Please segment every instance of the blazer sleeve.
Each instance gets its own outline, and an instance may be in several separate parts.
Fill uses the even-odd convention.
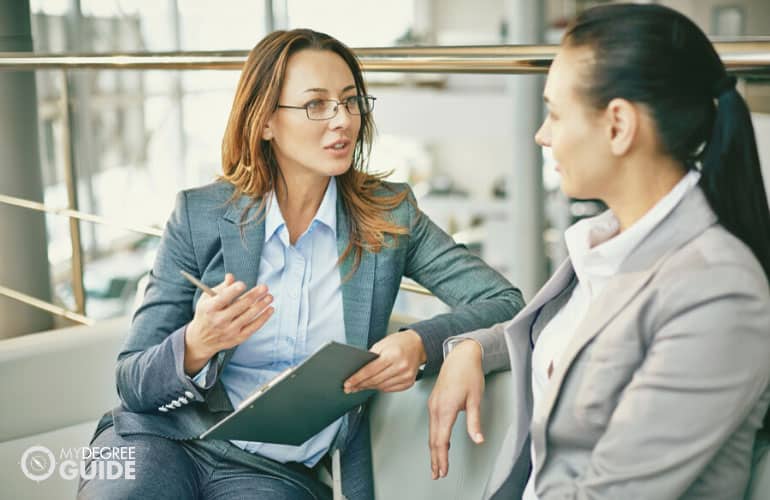
[[[504,277],[467,250],[465,246],[457,243],[419,210],[411,188],[409,192],[409,211],[410,231],[405,270],[405,275],[419,283],[452,308],[450,313],[439,315],[409,326],[421,336],[427,356],[424,372],[429,374],[437,372],[443,360],[442,342],[450,336],[483,328],[511,319],[524,305],[521,292],[510,284]]]
[[[118,357],[116,372],[117,389],[122,405],[131,412],[164,412],[164,406],[181,397],[183,401],[204,401],[204,390],[195,384],[184,372],[184,337],[187,325],[193,317],[193,306],[196,289],[181,276],[179,271],[184,270],[194,275],[199,275],[191,235],[186,196],[184,191],[177,196],[174,210],[166,225],[150,276],[143,303],[135,313],[127,340]],[[216,376],[217,366],[214,362],[206,377],[209,381]]]
[[[652,339],[645,358],[611,415],[606,430],[594,448],[589,465],[583,474],[539,496],[544,499],[562,498],[597,499],[624,498],[680,498],[705,469],[728,438],[749,418],[755,418],[758,428],[765,411],[757,406],[770,380],[770,303],[766,283],[751,286],[764,278],[736,266],[721,265],[691,273],[682,272],[663,287]]]
[[[513,320],[498,323],[490,327],[477,330],[448,338],[444,342],[444,357],[446,357],[453,346],[458,342],[469,339],[475,341],[480,345],[482,352],[482,368],[485,374],[497,371],[509,370],[511,366],[509,353],[505,337],[505,332]]]

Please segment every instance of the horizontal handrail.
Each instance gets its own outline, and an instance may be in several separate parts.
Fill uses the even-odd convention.
[[[31,306],[39,308],[56,315],[61,316],[79,323],[90,326],[95,324],[95,320],[44,301],[17,291],[0,285],[0,294],[12,299],[22,302]]]
[[[85,221],[119,228],[147,235],[160,237],[164,232],[160,229],[150,226],[135,225],[119,222],[100,216],[64,208],[48,207],[42,203],[20,198],[4,195],[0,195],[0,203],[4,203],[10,205],[58,215]]]
[[[406,291],[413,293],[429,296],[434,296],[432,292],[421,286],[416,284],[410,283],[406,283],[402,281],[400,284],[400,289]]]
[[[526,74],[546,72],[557,50],[558,45],[497,45],[493,46],[447,46],[362,48],[354,49],[365,71],[380,72],[473,73],[490,74]],[[247,58],[248,51],[233,50],[229,51],[159,52],[97,54],[38,54],[26,52],[0,52],[0,70],[69,69],[83,68],[121,70],[173,69],[180,70],[239,70]],[[739,41],[716,41],[715,46],[728,69],[737,73],[756,74],[770,74],[770,39],[766,37],[755,39],[743,39]]]

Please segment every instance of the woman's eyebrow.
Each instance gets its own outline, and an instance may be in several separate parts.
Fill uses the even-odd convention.
[[[324,88],[309,88],[304,91],[304,93],[329,93],[328,89]],[[349,85],[342,89],[341,93],[343,93],[356,88],[357,87],[353,84],[354,85]]]
[[[545,105],[548,110],[553,110],[555,107],[553,102],[549,99],[547,95],[543,94],[543,100]]]

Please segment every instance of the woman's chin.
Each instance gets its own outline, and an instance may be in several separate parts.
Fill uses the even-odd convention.
[[[577,191],[573,185],[569,181],[564,178],[563,173],[562,175],[560,185],[561,190],[567,197],[574,198],[578,198],[576,193]]]
[[[576,181],[576,179],[565,176],[562,170],[560,177],[560,189],[566,196],[575,199],[587,199],[592,198],[595,190],[584,182]]]
[[[348,162],[331,165],[327,168],[328,175],[333,176],[338,176],[343,174],[348,171],[351,167],[351,161],[346,161]]]

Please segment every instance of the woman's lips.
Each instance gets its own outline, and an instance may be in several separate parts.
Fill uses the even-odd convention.
[[[352,142],[347,141],[343,142],[337,142],[331,145],[324,148],[331,156],[336,157],[344,157],[348,156],[351,148]]]

